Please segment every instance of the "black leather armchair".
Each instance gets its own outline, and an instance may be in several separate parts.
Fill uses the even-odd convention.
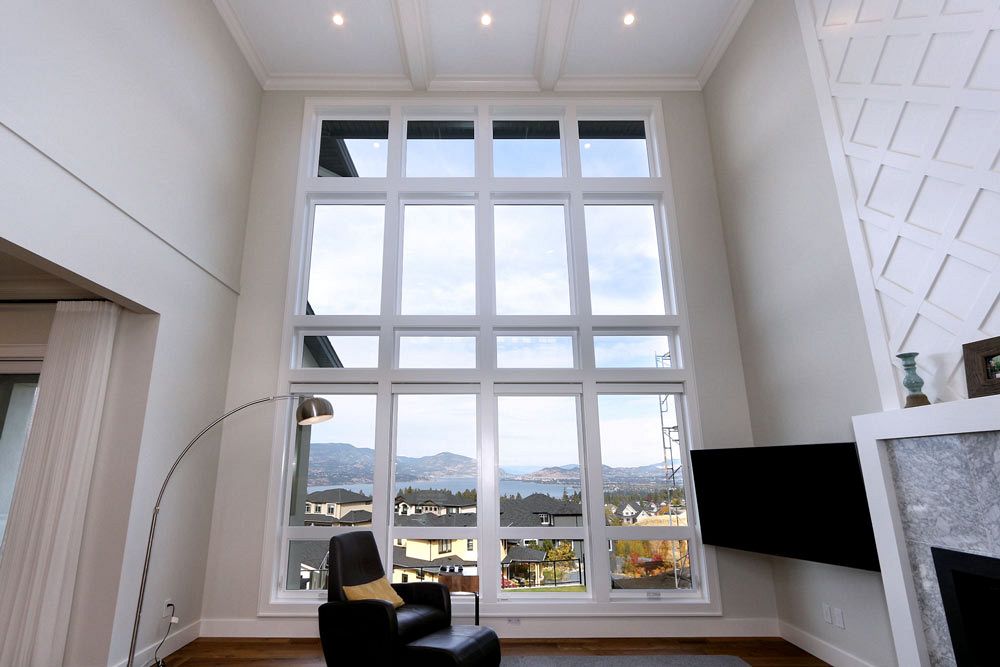
[[[324,653],[328,665],[389,665],[401,662],[404,645],[451,626],[451,599],[448,589],[440,584],[427,582],[421,583],[391,584],[406,604],[396,610],[390,602],[379,600],[350,601],[344,596],[343,586],[359,585],[385,576],[375,540],[371,532],[353,532],[333,537],[330,541],[329,554],[328,602],[319,607],[319,628]]]

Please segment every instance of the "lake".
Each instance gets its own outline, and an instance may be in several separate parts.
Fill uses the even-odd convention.
[[[536,493],[541,493],[557,498],[562,498],[564,490],[571,494],[579,488],[564,484],[541,483],[527,481],[505,480],[500,482],[501,495],[515,495],[519,492],[523,497]],[[398,483],[395,488],[412,487],[416,489],[443,489],[455,493],[468,489],[475,488],[476,478],[442,478],[435,480],[421,480]],[[373,485],[369,484],[345,484],[314,486],[308,486],[308,493],[331,488],[343,488],[366,495],[371,496]]]

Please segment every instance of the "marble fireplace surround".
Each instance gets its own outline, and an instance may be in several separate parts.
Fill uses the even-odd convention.
[[[930,550],[934,546],[1000,558],[1000,395],[854,417],[854,427],[872,518],[898,665],[929,667],[955,664]]]

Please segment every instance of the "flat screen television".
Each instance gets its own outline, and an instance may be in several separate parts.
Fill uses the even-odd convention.
[[[706,544],[874,571],[880,570],[869,509],[855,443],[824,444],[697,450],[691,452],[693,474],[697,496],[697,506],[703,540]]]

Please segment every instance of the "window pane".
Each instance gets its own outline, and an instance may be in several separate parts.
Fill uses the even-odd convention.
[[[579,455],[577,398],[573,396],[499,396],[498,401],[498,450],[500,489],[500,527],[562,527],[583,525],[580,460]]]
[[[653,206],[634,206],[592,205],[585,207],[585,216],[592,308],[592,313],[600,315],[660,315],[665,313]]]
[[[558,177],[562,175],[562,163],[558,121],[504,121],[498,120],[493,122],[494,175],[500,177]]]
[[[39,375],[0,375],[0,546],[2,546],[8,515],[24,449],[35,405]]]
[[[286,590],[326,590],[328,585],[328,576],[329,572],[328,561],[328,540],[291,540],[289,544],[286,583]]]
[[[670,337],[663,335],[637,335],[605,336],[595,335],[594,339],[596,366],[600,368],[617,368],[672,367],[670,352]]]
[[[316,205],[315,210],[306,314],[376,314],[380,313],[384,214],[384,205]]]
[[[404,210],[404,239],[403,246],[401,312],[405,314],[443,315],[476,314],[475,280],[475,207],[467,205],[407,205]]]
[[[560,205],[529,206],[525,205],[499,205],[494,207],[497,313],[502,315],[521,314],[570,314],[570,302],[564,207]]]
[[[599,395],[598,400],[606,525],[621,526],[687,526],[687,519],[683,479],[681,449],[675,397],[671,395]]]
[[[301,368],[374,368],[378,366],[378,336],[333,335],[331,336],[304,336],[301,364]]]
[[[406,173],[407,177],[470,177],[475,175],[474,121],[411,121],[407,121]]]
[[[323,396],[334,406],[336,418],[319,424],[296,427],[297,445],[296,467],[292,481],[289,525],[346,526],[371,525],[372,513],[372,490],[374,474],[376,399],[374,395],[343,394]]]
[[[586,177],[649,177],[649,166],[644,123],[640,121],[578,121],[579,131],[582,175]]]
[[[497,368],[574,368],[573,340],[572,336],[497,336]]]
[[[416,395],[397,395],[396,400],[396,435],[394,524],[398,526],[475,526],[478,470],[477,449],[477,396],[467,394],[448,394],[440,395],[420,394]]]
[[[469,537],[457,539],[398,539],[393,542],[393,563],[392,582],[397,583],[411,583],[419,581],[438,582],[441,575],[455,577],[462,576],[470,578],[466,580],[449,580],[455,591],[459,590],[478,591],[478,545],[476,539]]]
[[[322,122],[319,157],[318,177],[386,177],[387,170],[388,121],[366,120],[326,120]]]
[[[427,336],[401,336],[399,340],[399,368],[476,368],[476,337]]]
[[[611,542],[610,552],[612,589],[692,589],[692,583],[687,540],[616,540]]]
[[[501,587],[505,593],[578,593],[587,591],[586,581],[584,544],[582,540],[558,540],[506,539],[500,541],[501,577]]]

